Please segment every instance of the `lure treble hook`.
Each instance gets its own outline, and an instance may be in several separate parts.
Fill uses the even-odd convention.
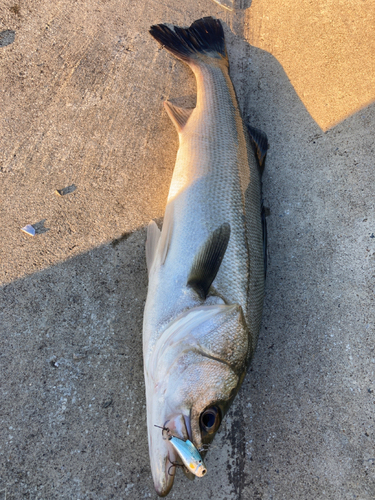
[[[164,436],[164,432],[168,433],[167,434],[167,438],[170,439],[170,434],[169,436],[170,430],[170,429],[164,426],[161,426],[154,424],[155,427],[162,429],[162,431],[163,439],[167,439]]]

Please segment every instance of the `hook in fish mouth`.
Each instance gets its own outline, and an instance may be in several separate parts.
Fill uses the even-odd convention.
[[[193,474],[198,477],[202,477],[207,474],[207,469],[201,456],[197,449],[192,442],[188,440],[184,441],[171,435],[169,441],[178,454],[181,459],[187,470]]]
[[[161,426],[154,424],[154,428],[155,427],[162,429],[162,433],[163,437],[164,440],[168,439],[169,441],[170,437],[170,429],[168,427],[162,426]],[[167,437],[164,436],[164,432],[166,432],[167,436]]]
[[[154,424],[154,426],[162,429],[163,440],[167,439],[179,456],[184,465],[175,462],[171,462],[171,465],[168,470],[168,474],[170,475],[170,468],[178,466],[184,466],[191,473],[198,477],[203,477],[207,473],[207,469],[199,452],[192,442],[188,439],[184,440],[178,437],[172,435],[170,429],[165,426],[161,426]],[[164,433],[166,433],[166,438],[164,434]]]

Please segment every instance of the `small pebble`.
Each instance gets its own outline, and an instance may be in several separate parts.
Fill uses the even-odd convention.
[[[75,185],[74,184],[69,186],[68,186],[62,189],[57,189],[55,190],[55,194],[62,197],[73,192],[77,189]]]
[[[80,360],[85,358],[86,356],[86,354],[73,353],[73,360]]]

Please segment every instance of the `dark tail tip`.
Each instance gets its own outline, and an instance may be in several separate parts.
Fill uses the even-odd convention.
[[[175,26],[173,29],[164,24],[155,25],[151,27],[150,34],[163,46],[170,52],[178,58],[187,62],[193,59],[199,59],[199,55],[203,55],[214,58],[222,58],[227,59],[224,34],[223,28],[220,21],[211,17],[205,17],[194,22],[190,27],[186,29]]]

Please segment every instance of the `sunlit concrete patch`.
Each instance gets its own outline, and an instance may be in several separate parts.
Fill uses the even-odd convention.
[[[122,233],[133,231],[163,214],[175,157],[175,146],[179,138],[161,133],[168,123],[168,117],[163,112],[162,103],[170,91],[170,79],[159,79],[160,72],[168,72],[169,61],[161,58],[147,30],[154,21],[154,16],[150,14],[146,20],[142,15],[142,4],[123,17],[129,25],[123,29],[116,15],[124,6],[119,2],[97,2],[98,8],[91,7],[87,16],[87,6],[77,2],[65,1],[53,3],[42,0],[30,15],[22,15],[15,21],[10,10],[0,6],[0,22],[17,23],[16,43],[1,50],[0,71],[0,143],[1,207],[7,215],[2,231],[4,244],[0,246],[0,282],[7,283],[91,250],[102,244],[121,238]],[[27,238],[19,229],[28,224],[43,219],[47,219],[49,232],[43,237]],[[190,93],[188,84],[179,88],[184,94]],[[55,196],[56,188],[64,196]],[[76,28],[80,21],[85,28]]]
[[[282,65],[297,93],[313,118],[324,131],[375,100],[375,39],[373,35],[373,28],[375,24],[375,4],[373,0],[369,2],[346,0],[340,2],[329,0],[314,2],[303,0],[296,3],[291,0],[280,2],[271,2],[267,0],[254,0],[246,12],[244,31],[245,38],[250,44],[270,52]]]

